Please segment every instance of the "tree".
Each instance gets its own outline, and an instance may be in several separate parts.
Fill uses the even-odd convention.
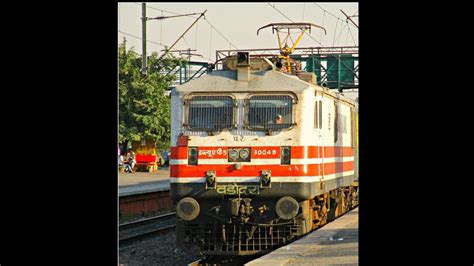
[[[174,75],[165,75],[160,73],[160,71],[169,71],[178,65],[183,63],[183,59],[178,59],[170,55],[158,61],[157,53],[153,53],[148,59],[148,70],[146,76],[141,73],[142,62],[141,56],[132,50],[126,51],[125,43],[119,44],[119,141],[140,141],[141,139],[154,140],[160,148],[164,148],[169,147],[170,135],[170,101],[169,97],[165,95],[165,91],[170,87],[174,79]]]

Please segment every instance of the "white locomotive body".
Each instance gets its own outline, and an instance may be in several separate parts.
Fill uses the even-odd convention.
[[[338,93],[305,81],[304,75],[292,75],[284,73],[266,58],[250,58],[243,52],[237,57],[230,57],[224,60],[224,69],[211,72],[205,76],[174,89],[171,94],[172,115],[171,128],[171,158],[170,162],[171,196],[177,204],[177,232],[178,244],[196,244],[204,254],[246,255],[266,252],[318,227],[349,209],[355,204],[357,188],[356,163],[356,112],[354,102]]]

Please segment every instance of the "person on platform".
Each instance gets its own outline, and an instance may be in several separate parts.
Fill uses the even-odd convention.
[[[169,153],[166,149],[162,154],[162,155],[164,162],[163,167],[169,167]]]
[[[136,163],[135,153],[134,153],[132,149],[129,149],[127,155],[126,154],[126,159],[125,168],[126,172],[133,173],[133,169]]]

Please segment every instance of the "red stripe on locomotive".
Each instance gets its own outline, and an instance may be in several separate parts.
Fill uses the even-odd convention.
[[[216,175],[219,177],[255,177],[260,176],[262,170],[272,170],[272,176],[319,176],[319,167],[323,166],[320,164],[308,164],[305,172],[305,165],[253,165],[243,164],[241,169],[236,170],[233,164],[228,165],[218,164],[214,165],[200,165],[196,166],[184,165],[171,165],[170,170],[170,176],[183,178],[190,177],[205,177],[207,171],[211,170],[216,171]],[[342,162],[324,163],[324,174],[328,175],[336,173],[354,170],[354,161]]]
[[[291,146],[291,159],[317,158],[323,158],[323,147],[315,146]],[[258,147],[251,147],[251,159],[276,159],[280,158],[280,146],[260,146]],[[230,147],[198,147],[199,152],[198,159],[227,159],[227,152]],[[354,151],[352,147],[337,147],[331,146],[329,147],[324,147],[324,158],[341,157],[345,157],[354,156]],[[171,159],[187,159],[187,147],[171,147]],[[307,149],[307,157],[305,157],[305,149]],[[218,152],[220,148],[222,152]],[[210,155],[207,151],[211,151]]]

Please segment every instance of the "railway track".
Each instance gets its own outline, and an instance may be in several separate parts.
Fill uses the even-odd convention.
[[[175,227],[175,212],[171,212],[165,214],[132,222],[121,224],[119,226],[119,243],[121,244],[128,243],[142,239],[150,235],[165,231]]]

